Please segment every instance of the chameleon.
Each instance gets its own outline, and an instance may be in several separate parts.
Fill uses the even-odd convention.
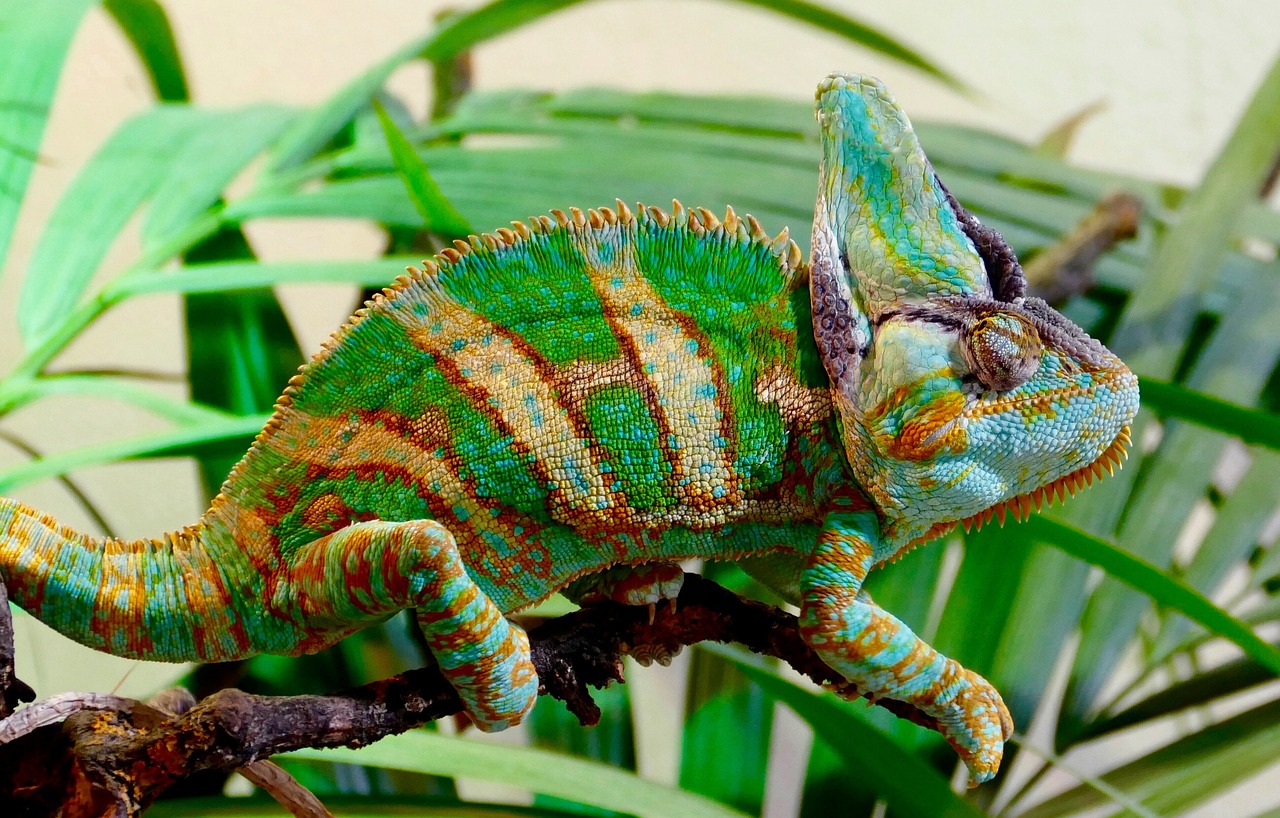
[[[754,218],[680,206],[557,211],[455,243],[368,301],[289,382],[270,419],[197,524],[156,538],[130,541],[83,535],[16,501],[0,500],[0,575],[17,605],[87,646],[140,660],[223,661],[254,655],[311,653],[410,608],[436,662],[480,730],[500,730],[521,722],[539,695],[527,634],[506,616],[560,591],[583,603],[602,598],[640,606],[676,599],[682,576],[681,559],[733,560],[798,605],[801,636],[825,663],[865,694],[907,702],[934,718],[977,784],[993,778],[1014,725],[994,686],[925,643],[862,589],[868,571],[945,532],[1061,499],[1122,461],[1138,401],[1137,379],[1115,355],[1041,300],[1030,297],[1012,249],[952,197],[929,163],[908,118],[882,83],[866,76],[831,74],[816,89],[821,156],[809,262],[784,230],[772,239]]]

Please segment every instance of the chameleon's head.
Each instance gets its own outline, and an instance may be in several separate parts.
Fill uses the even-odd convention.
[[[1010,509],[1019,517],[1046,499],[1067,493],[1120,462],[1138,402],[1137,378],[1115,355],[1041,300],[1025,297],[1026,282],[1013,254],[1001,237],[964,210],[939,182],[906,117],[881,83],[872,78],[832,75],[818,87],[817,111],[824,151],[814,228],[811,282],[816,342],[832,383],[851,466],[883,517],[885,559],[914,541],[951,526]]]

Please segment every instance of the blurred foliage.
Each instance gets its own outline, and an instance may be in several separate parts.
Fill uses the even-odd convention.
[[[869,814],[884,802],[891,816],[1074,815],[1098,809],[1130,815],[1180,815],[1254,776],[1280,756],[1280,689],[1272,683],[1280,654],[1254,632],[1274,635],[1280,622],[1280,550],[1262,538],[1278,502],[1280,311],[1280,216],[1259,199],[1280,150],[1280,65],[1276,63],[1202,183],[1191,190],[1071,166],[1059,156],[1080,118],[1070,120],[1039,148],[971,128],[920,123],[917,130],[939,173],[963,202],[1029,258],[1064,235],[1110,191],[1128,190],[1146,201],[1139,237],[1099,259],[1094,286],[1061,308],[1132,363],[1145,382],[1136,451],[1122,475],[1025,525],[988,529],[913,552],[871,580],[871,593],[930,640],[995,682],[1033,742],[1019,736],[996,783],[963,795],[951,789],[955,758],[938,737],[879,711],[808,692],[775,668],[721,649],[695,653],[682,730],[662,751],[680,754],[679,791],[637,778],[633,698],[623,689],[603,694],[604,727],[584,733],[562,709],[544,702],[530,728],[539,750],[448,738],[425,729],[358,752],[300,754],[288,767],[347,815],[758,815],[775,767],[804,768],[773,741],[775,702],[787,706],[815,731],[799,805],[804,816]],[[251,439],[302,354],[271,288],[319,280],[377,286],[472,225],[487,229],[558,206],[669,200],[752,213],[773,229],[787,224],[804,243],[816,188],[816,135],[809,102],[587,89],[555,94],[517,88],[434,101],[438,119],[413,122],[381,86],[406,61],[428,60],[442,76],[453,76],[453,60],[475,45],[575,2],[502,0],[444,19],[309,110],[270,105],[215,111],[192,103],[165,10],[154,0],[107,0],[104,5],[132,44],[162,102],[125,122],[80,172],[43,229],[13,314],[27,350],[0,380],[0,415],[60,394],[105,397],[141,407],[171,425],[149,436],[63,452],[0,471],[0,490],[97,464],[138,457],[195,456],[209,492]],[[0,257],[6,251],[68,46],[89,1],[0,5]],[[57,367],[59,355],[97,317],[125,300],[158,292],[183,293],[192,400],[168,399],[128,372],[84,373]],[[422,661],[416,644],[395,620],[313,658],[257,658],[239,670],[238,685],[273,693],[331,689]],[[266,217],[360,219],[385,226],[388,250],[382,258],[260,262],[240,226]],[[869,26],[810,3],[746,1],[912,66],[939,81],[961,87],[926,58]],[[494,806],[460,800],[454,776],[513,783],[538,793],[532,806]],[[132,263],[104,282],[95,272],[125,223],[144,210],[142,247]],[[272,803],[218,799],[155,810],[155,814],[279,815]],[[1137,757],[1102,753],[1120,733],[1155,726]],[[232,200],[223,196],[228,183],[258,159],[252,188]],[[1064,792],[1038,785],[1056,767],[1080,783]],[[717,577],[734,587],[751,585],[739,572],[717,568]]]

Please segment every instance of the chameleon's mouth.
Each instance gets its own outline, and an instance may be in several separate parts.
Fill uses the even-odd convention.
[[[1095,479],[1110,475],[1123,466],[1123,462],[1127,457],[1127,448],[1131,443],[1130,426],[1125,425],[1106,449],[1091,463],[1030,492],[1016,496],[995,505],[975,515],[959,520],[959,524],[967,531],[978,529],[995,517],[1002,526],[1010,513],[1018,521],[1026,519],[1032,512],[1041,510],[1044,506],[1073,495],[1079,490],[1092,484]]]

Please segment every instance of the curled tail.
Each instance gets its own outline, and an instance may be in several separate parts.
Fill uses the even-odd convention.
[[[90,647],[124,657],[161,661],[214,661],[231,659],[258,652],[251,647],[215,548],[210,548],[208,531],[199,526],[156,539],[128,541],[83,535],[16,501],[0,498],[0,572],[12,601],[64,635]]]

